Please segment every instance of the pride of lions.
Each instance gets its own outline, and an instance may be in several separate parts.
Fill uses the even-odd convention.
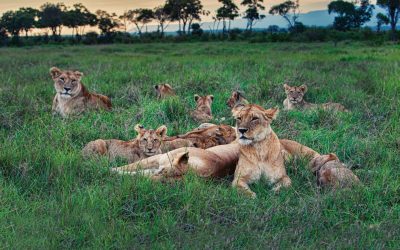
[[[258,105],[249,103],[241,92],[234,91],[226,104],[231,110],[236,123],[235,127],[222,124],[218,125],[209,122],[213,119],[211,106],[215,96],[209,95],[203,96],[195,95],[196,107],[190,114],[193,120],[203,124],[197,128],[184,134],[171,137],[167,136],[167,126],[161,126],[155,130],[146,128],[139,124],[135,126],[137,137],[129,141],[124,141],[116,139],[99,139],[90,142],[82,149],[83,157],[106,156],[111,160],[122,158],[128,161],[128,165],[111,169],[112,172],[131,175],[142,174],[154,180],[167,181],[181,179],[189,170],[202,178],[222,178],[234,174],[232,186],[252,197],[257,196],[248,186],[264,177],[273,185],[273,190],[277,191],[291,185],[291,180],[286,171],[285,162],[294,157],[305,158],[309,160],[309,169],[315,174],[317,185],[334,188],[350,187],[360,183],[358,177],[338,159],[336,155],[332,153],[323,155],[310,148],[292,140],[279,139],[272,129],[271,125],[278,115],[280,109],[276,108],[265,109]],[[111,110],[112,106],[110,99],[106,96],[89,92],[81,82],[83,75],[80,71],[64,71],[54,67],[49,70],[56,92],[53,102],[52,109],[53,114],[58,114],[64,117],[77,115],[89,110]],[[313,104],[306,102],[303,98],[307,90],[306,85],[292,87],[284,83],[284,90],[287,96],[283,103],[285,111],[296,109],[303,110],[321,108],[326,110],[348,112],[344,106],[338,103]],[[158,100],[177,95],[170,84],[159,84],[154,86]]]

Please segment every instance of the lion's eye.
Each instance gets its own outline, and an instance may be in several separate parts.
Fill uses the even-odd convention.
[[[70,83],[75,84],[78,82],[75,80],[74,80]]]
[[[294,93],[294,91],[290,91],[290,93]]]
[[[63,82],[65,82],[65,78],[63,77],[62,77],[59,79]]]
[[[147,142],[147,138],[143,138],[144,141]]]
[[[154,139],[153,141],[154,143],[158,142],[158,139]]]
[[[257,117],[253,117],[251,121],[256,121],[260,119]]]

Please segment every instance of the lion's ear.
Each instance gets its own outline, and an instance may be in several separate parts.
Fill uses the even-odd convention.
[[[166,87],[172,89],[172,86],[169,84],[168,83],[164,84]]]
[[[163,125],[159,127],[156,131],[157,134],[162,138],[164,138],[166,136],[167,132],[167,127],[164,125]]]
[[[304,93],[306,93],[308,89],[306,85],[304,84],[299,87],[302,91]]]
[[[289,86],[289,85],[285,83],[283,86],[285,90],[286,93],[290,90],[291,86]]]
[[[178,174],[183,174],[187,172],[189,164],[188,162],[189,160],[189,152],[184,152],[183,154],[179,155],[178,156],[175,161],[174,167],[176,168]]]
[[[195,101],[197,102],[200,97],[199,95],[195,94],[194,97]]]
[[[59,68],[55,67],[52,67],[50,70],[50,74],[53,79],[55,79],[59,77],[62,73],[62,72]]]
[[[154,85],[154,87],[157,91],[159,89],[159,85]]]
[[[237,117],[237,116],[241,110],[245,107],[245,105],[240,103],[240,104],[235,105],[231,111],[233,116],[236,117]]]
[[[269,109],[268,109],[264,111],[265,114],[269,119],[274,120],[275,120],[279,112],[279,108],[277,107]]]
[[[83,73],[79,71],[76,71],[74,72],[76,76],[80,79],[83,77]]]
[[[139,124],[137,124],[134,129],[135,129],[135,130],[138,134],[139,135],[143,135],[145,131],[145,129],[143,125]]]
[[[214,100],[214,96],[212,95],[208,95],[208,96],[212,102]]]

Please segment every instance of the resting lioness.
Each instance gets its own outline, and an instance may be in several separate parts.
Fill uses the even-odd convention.
[[[284,107],[285,110],[304,109],[315,109],[320,107],[321,108],[325,110],[331,110],[347,112],[347,110],[342,104],[329,102],[327,103],[321,104],[317,104],[309,103],[304,100],[304,96],[307,91],[307,86],[303,84],[303,85],[297,87],[297,86],[292,87],[286,84],[284,84],[285,94],[286,92],[287,97],[284,101],[283,103]]]
[[[175,93],[171,86],[172,85],[166,84],[159,84],[154,86],[156,92],[157,98],[158,99],[162,99],[171,96],[175,96]]]
[[[138,124],[134,127],[138,134],[136,139],[129,141],[125,141],[113,139],[107,140],[100,139],[93,141],[89,142],[84,148],[82,152],[85,157],[90,157],[94,155],[106,155],[112,160],[118,157],[128,160],[129,163],[158,154],[162,154],[161,149],[162,141],[165,137],[167,130],[166,126],[162,126],[155,130],[146,130],[143,126]]]
[[[237,91],[233,91],[230,98],[228,99],[227,103],[226,103],[228,107],[233,108],[237,105],[242,104],[249,104],[249,103],[246,98],[245,98],[241,92]]]
[[[195,96],[194,94],[194,98],[196,102],[196,107],[194,111],[192,111],[191,115],[194,120],[201,123],[208,122],[213,119],[212,115],[211,106],[214,99],[214,95],[200,96],[196,94]]]
[[[274,186],[273,190],[278,191],[282,186],[287,187],[291,185],[291,179],[286,175],[285,162],[285,155],[284,150],[277,136],[273,131],[270,124],[276,117],[279,109],[275,108],[266,110],[259,106],[252,104],[246,105],[238,105],[232,111],[233,115],[236,120],[236,128],[238,141],[240,145],[240,152],[239,159],[234,178],[233,186],[253,197],[257,195],[249,188],[249,184],[256,182],[263,176],[267,178]]]
[[[76,71],[63,71],[55,67],[50,69],[50,74],[54,82],[54,86],[57,93],[56,94],[53,101],[52,108],[53,114],[57,113],[64,117],[74,114],[79,114],[89,109],[101,109],[110,110],[112,106],[109,98],[103,95],[92,93],[89,92],[86,88],[81,82],[81,80],[83,73]]]

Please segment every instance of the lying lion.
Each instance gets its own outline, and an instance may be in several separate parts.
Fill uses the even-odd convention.
[[[112,160],[118,157],[128,160],[128,162],[135,162],[141,159],[145,158],[162,153],[161,149],[162,141],[165,137],[167,132],[166,126],[162,126],[155,130],[146,130],[143,126],[138,124],[134,127],[138,134],[136,139],[129,141],[125,141],[113,139],[107,140],[100,139],[90,142],[83,148],[82,152],[84,157],[90,157],[94,155],[106,155]]]
[[[196,106],[195,110],[190,113],[192,117],[195,121],[203,123],[208,122],[213,119],[211,108],[212,103],[214,99],[214,95],[200,96],[196,94],[194,97],[196,102]]]
[[[87,110],[93,109],[95,110],[102,109],[107,110],[111,110],[112,105],[110,99],[106,96],[89,92],[86,88],[81,82],[81,80],[83,73],[76,71],[63,71],[55,67],[50,69],[50,74],[54,82],[54,86],[57,93],[56,94],[53,100],[52,108],[53,114],[59,114],[64,117],[75,114],[79,114]]]
[[[342,104],[329,102],[330,103],[318,104],[309,103],[304,100],[304,96],[307,91],[307,86],[303,84],[303,85],[297,87],[297,86],[292,87],[286,84],[284,84],[285,94],[286,92],[287,97],[284,101],[283,103],[284,107],[285,110],[306,109],[312,109],[321,108],[325,110],[331,110],[338,111],[347,112],[347,110]]]

